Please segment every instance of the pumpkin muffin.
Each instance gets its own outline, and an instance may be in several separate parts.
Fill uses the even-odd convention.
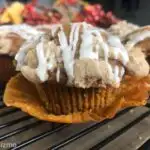
[[[4,101],[7,106],[12,106],[17,107],[37,118],[48,121],[68,123],[76,123],[90,121],[101,121],[105,119],[112,118],[120,110],[128,107],[145,105],[148,97],[148,93],[150,89],[149,85],[150,81],[149,74],[149,66],[142,51],[138,50],[138,53],[134,51],[132,52],[128,51],[121,42],[119,38],[102,29],[97,28],[83,22],[84,23],[75,23],[64,25],[55,25],[51,27],[49,33],[41,36],[36,36],[32,41],[30,40],[21,47],[15,58],[17,63],[16,68],[20,73],[9,81],[6,88],[4,96]],[[136,60],[136,64],[133,60],[133,56]]]

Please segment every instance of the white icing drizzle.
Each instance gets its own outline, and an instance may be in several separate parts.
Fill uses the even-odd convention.
[[[119,53],[120,52],[118,48],[114,47],[113,50],[114,48],[114,59],[116,59],[117,61]]]
[[[60,48],[62,52],[63,62],[64,60],[64,66],[66,70],[66,72],[69,78],[68,83],[71,83],[74,77],[73,73],[74,67],[73,68],[74,64],[74,57],[76,49],[77,41],[78,43],[79,29],[81,27],[77,25],[79,24],[72,24],[71,26],[71,30],[69,38],[69,42],[68,44],[67,38],[64,32],[62,27],[61,26],[61,30],[58,34],[60,44]],[[57,77],[57,81],[58,79],[59,78],[61,77]]]
[[[98,61],[99,55],[98,57],[98,52],[93,52],[93,37],[92,33],[95,33],[93,29],[93,32],[89,29],[87,24],[85,23],[81,24],[83,25],[83,32],[81,36],[82,40],[81,46],[80,49],[80,59],[84,58],[97,59]]]
[[[46,81],[48,78],[47,63],[46,57],[44,55],[44,48],[43,50],[44,46],[44,40],[45,39],[41,38],[41,42],[37,44],[36,48],[36,52],[37,56],[39,63],[38,61],[38,66],[36,70],[37,72],[37,74],[42,82]]]
[[[108,73],[109,77],[108,78],[114,83],[118,84],[120,81],[125,71],[123,67],[120,69],[116,64],[113,68],[111,65],[108,61],[110,48],[111,47],[115,50],[113,51],[114,57],[115,60],[119,59],[125,66],[128,61],[129,61],[128,54],[126,50],[118,38],[114,36],[111,36],[106,33],[108,40],[104,39],[103,40],[102,32],[106,32],[102,29],[98,29],[89,25],[85,23],[73,23],[72,25],[71,23],[71,28],[69,37],[69,41],[67,40],[67,36],[66,36],[62,25],[59,25],[51,26],[52,35],[53,37],[58,28],[60,28],[60,30],[58,33],[58,37],[60,45],[60,46],[56,45],[59,47],[62,54],[62,57],[64,65],[68,78],[68,84],[72,83],[72,82],[74,78],[74,56],[77,49],[77,44],[79,40],[79,31],[81,26],[83,27],[82,29],[81,38],[82,38],[80,47],[79,52],[79,59],[89,58],[90,59],[99,60],[99,55],[102,51],[104,54],[104,59],[108,66]],[[48,61],[49,55],[53,56],[49,53],[47,52],[44,56],[44,40],[42,37],[40,41],[37,45],[36,48],[36,52],[38,60],[39,61],[38,66],[36,70],[39,77],[42,82],[46,81],[48,78],[48,70],[52,69],[54,65],[52,61]],[[35,42],[34,44],[29,44],[31,45],[26,48],[22,47],[22,48],[16,57],[16,61],[17,59],[19,66],[23,65],[23,61],[28,49],[35,46]],[[60,80],[60,69],[61,68],[57,67],[56,78],[57,82],[61,81]],[[94,40],[95,36],[98,42],[96,46],[94,45]],[[94,47],[95,46],[96,50],[97,51],[93,51]]]
[[[150,31],[146,31],[144,30],[143,32],[135,33],[135,37],[133,34],[133,39],[131,36],[131,38],[127,44],[129,45],[128,49],[129,47],[129,50],[135,46],[135,45],[141,41],[145,40],[146,38],[150,38]]]
[[[119,59],[119,55],[123,56],[120,58],[120,62],[121,60],[124,65],[126,65],[126,64],[129,60],[128,55],[126,50],[121,43],[121,41],[119,40],[120,39],[114,36],[110,36],[109,34],[108,38],[108,42],[107,40],[108,43],[104,42],[104,41],[101,35],[100,34],[100,33],[95,32],[95,33],[99,38],[98,40],[102,49],[104,53],[104,58],[107,63],[108,61],[109,55],[109,46],[113,47],[114,51],[113,50],[114,58],[115,59],[117,59],[115,60]],[[113,80],[117,83],[119,83],[121,79],[119,75],[119,68],[116,64],[114,68],[114,72],[113,76],[114,74]],[[109,75],[109,79],[111,79],[111,77],[113,70],[108,62],[108,66],[109,69],[108,69],[110,77]],[[97,48],[96,49],[100,48],[98,47],[100,46],[96,45]],[[101,32],[104,32],[102,29]],[[121,78],[123,76],[122,74]]]
[[[62,28],[61,30],[58,34],[60,44],[60,48],[62,52],[63,62],[64,60],[64,66],[66,70],[67,76],[68,74],[68,80],[69,78],[68,82],[70,83],[73,79],[73,62],[74,64],[73,60],[73,56],[72,52],[71,45],[68,44],[67,38]]]
[[[114,81],[115,79],[116,83],[119,83],[120,82],[119,71],[119,67],[116,65],[115,64],[114,71]]]
[[[58,66],[56,74],[56,81],[59,82],[60,80],[60,68]]]
[[[119,38],[115,36],[110,36],[109,35],[108,40],[109,45],[113,47],[114,51],[115,59],[120,59],[118,57],[119,53],[122,57],[122,60],[121,58],[123,65],[127,65],[126,64],[129,60],[127,51],[122,44]]]
[[[40,36],[38,37],[36,37],[32,39],[27,41],[23,44],[18,52],[15,57],[15,58],[17,61],[16,71],[17,69],[19,71],[21,67],[22,67],[24,63],[24,59],[26,55],[29,50],[35,48],[36,44],[38,44],[38,43],[40,40]],[[33,41],[35,42],[32,42]]]
[[[121,79],[122,78],[125,72],[125,71],[124,67],[121,67],[120,74]]]
[[[108,63],[109,53],[109,49],[108,45],[104,42],[101,36],[100,35],[100,40],[101,48],[102,48],[104,53],[104,57],[105,61],[107,61]]]
[[[108,62],[109,52],[109,48],[106,42],[105,43],[101,34],[101,32],[105,32],[104,33],[106,32],[102,29],[97,29],[99,30],[92,30],[92,32],[90,32],[96,34],[97,38],[98,36],[97,40],[99,43],[97,44],[101,46],[97,46],[96,50],[98,48],[100,49],[98,51],[100,52],[102,50],[103,50],[104,56],[105,61]]]
[[[49,29],[51,30],[52,36],[54,36],[58,28],[62,27],[62,25],[61,24],[57,24],[55,25],[51,25]]]
[[[78,24],[74,24],[73,26],[72,24],[72,32],[74,36],[73,39],[70,40],[70,43],[72,43],[73,51],[73,57],[75,55],[76,49],[77,44],[79,36],[79,32],[80,26]]]
[[[108,39],[108,43],[111,44],[109,45],[113,47],[114,51],[114,59],[118,60],[122,60],[123,65],[126,65],[129,60],[128,54],[126,50],[121,43],[121,41],[115,36],[109,36]],[[119,83],[124,73],[124,70],[123,69],[125,68],[121,69],[121,77],[119,74],[119,67],[116,65],[115,64],[114,71],[114,81],[115,79],[116,83]],[[119,58],[119,55],[121,55],[121,58]]]

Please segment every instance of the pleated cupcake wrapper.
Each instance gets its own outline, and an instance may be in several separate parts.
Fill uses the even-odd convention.
[[[99,109],[101,106],[101,108],[106,107],[112,104],[113,101],[110,96],[114,91],[111,89],[107,89],[107,91],[103,89],[98,89],[94,88],[86,89],[74,88],[66,87],[59,85],[55,85],[46,84],[42,85],[36,85],[36,87],[39,93],[41,99],[45,107],[49,113],[52,113],[58,115],[62,114],[66,114],[80,112],[84,112],[92,109],[93,110]]]
[[[94,88],[88,89],[71,88],[63,86],[58,85],[54,85],[47,83],[40,85],[35,85],[28,81],[20,74],[11,79],[6,86],[6,90],[4,96],[4,103],[8,106],[13,106],[22,109],[22,111],[26,112],[31,115],[42,120],[65,123],[78,123],[90,121],[101,121],[105,119],[112,118],[119,111],[127,107],[145,105],[149,96],[148,93],[150,90],[149,83],[150,85],[150,78],[148,77],[141,79],[137,79],[133,77],[128,77],[122,81],[120,88],[117,89],[110,87],[106,89],[101,88],[97,89]]]
[[[8,56],[4,55],[1,55],[0,58],[0,83],[5,82],[7,82],[12,76],[16,74],[15,68],[13,64],[13,57]]]

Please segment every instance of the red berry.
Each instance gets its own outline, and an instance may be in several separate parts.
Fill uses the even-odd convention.
[[[99,21],[100,20],[100,16],[96,15],[98,16],[94,16],[95,21]]]
[[[72,5],[76,4],[78,0],[66,0],[67,3],[71,5]]]
[[[103,11],[104,10],[100,11],[99,15],[102,17],[105,16],[105,12]]]
[[[112,15],[112,12],[107,12],[106,16],[109,18],[112,17],[113,13]]]
[[[87,16],[87,20],[88,18],[89,22],[93,22],[94,20],[95,19],[91,16]]]
[[[98,12],[94,10],[95,11],[93,11],[90,13],[94,16],[97,16],[98,14]]]
[[[99,4],[95,4],[94,6],[97,10],[101,10],[102,8],[103,7]]]

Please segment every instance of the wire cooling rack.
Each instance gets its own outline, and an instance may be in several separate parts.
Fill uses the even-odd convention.
[[[0,149],[23,150],[69,150],[96,150],[100,149],[105,150],[140,150],[150,150],[150,105],[148,104],[143,107],[132,108],[126,109],[117,114],[115,118],[98,123],[99,122],[92,122],[81,124],[63,124],[53,123],[41,121],[37,119],[30,116],[16,108],[6,107],[3,103],[3,92],[0,92],[0,103]]]

